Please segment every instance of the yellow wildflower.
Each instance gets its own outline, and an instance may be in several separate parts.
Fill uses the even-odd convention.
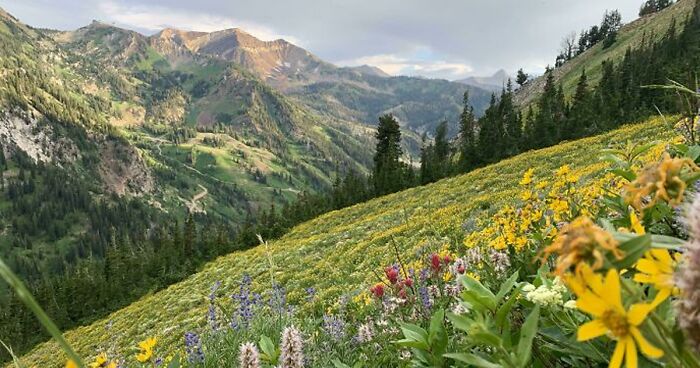
[[[675,257],[671,256],[668,250],[662,249],[653,249],[645,253],[644,257],[638,260],[636,267],[638,273],[634,276],[634,280],[638,282],[652,285],[659,291],[651,305],[656,306],[672,295],[677,295],[679,291],[674,282],[674,273],[677,265],[681,257],[681,253],[676,253]]]
[[[663,156],[661,162],[647,166],[638,176],[635,180],[625,186],[625,201],[641,212],[646,207],[653,206],[660,199],[667,202],[671,205],[677,205],[681,203],[687,185],[680,177],[685,170],[696,171],[700,169],[693,161],[688,158],[673,158],[666,152]],[[648,197],[649,199],[648,203],[644,203]]]
[[[534,170],[535,169],[529,168],[524,174],[522,180],[518,183],[521,185],[527,185],[531,184],[533,180]]]
[[[149,361],[153,355],[153,349],[157,342],[156,338],[149,338],[137,344],[140,350],[136,355],[136,360],[143,363]]]
[[[624,358],[627,368],[638,368],[638,347],[645,356],[652,358],[660,358],[664,352],[650,344],[642,334],[639,328],[653,308],[651,304],[633,304],[627,311],[622,304],[619,276],[616,269],[610,269],[603,281],[589,273],[584,278],[592,282],[584,287],[572,288],[577,295],[576,305],[578,309],[592,316],[593,320],[582,325],[578,328],[577,337],[578,341],[586,341],[606,334],[618,342],[610,359],[609,368],[619,368]]]
[[[612,253],[618,259],[622,259],[623,253],[617,248],[618,243],[610,234],[596,225],[587,217],[579,217],[569,224],[565,226],[557,236],[552,244],[543,250],[545,258],[551,254],[558,254],[557,265],[555,271],[558,275],[563,275],[574,266],[578,270],[580,266],[588,261],[594,261],[591,266],[594,270],[599,269],[603,266],[605,251]]]
[[[520,197],[522,201],[528,201],[535,198],[535,196],[533,192],[529,190],[527,190],[522,192]]]
[[[65,368],[78,368],[77,364],[71,359],[69,359],[66,363]]]
[[[645,229],[641,222],[634,211],[633,210],[630,214],[631,227],[634,232],[639,235],[641,235],[645,234]]]
[[[94,362],[90,364],[90,368],[116,368],[117,364],[114,362],[110,362],[107,357],[106,353],[102,352],[104,353],[101,353],[96,357]]]
[[[555,175],[560,177],[568,175],[571,171],[571,169],[569,165],[563,165],[558,169],[556,170]]]

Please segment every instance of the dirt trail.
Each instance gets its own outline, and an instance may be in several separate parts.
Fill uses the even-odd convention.
[[[199,206],[198,202],[209,194],[207,188],[200,184],[197,185],[203,190],[202,191],[194,195],[191,200],[186,202],[188,207],[189,213],[201,212],[206,214],[206,210],[204,210],[203,206]]]

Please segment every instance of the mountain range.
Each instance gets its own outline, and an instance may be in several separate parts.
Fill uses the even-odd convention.
[[[498,93],[505,87],[509,79],[514,80],[505,70],[501,69],[492,75],[483,77],[474,76],[454,81],[466,85]]]
[[[263,208],[292,201],[299,193],[329,188],[336,176],[350,170],[366,174],[372,163],[375,123],[380,114],[393,113],[402,124],[405,161],[416,160],[423,132],[430,132],[445,119],[454,135],[464,92],[468,89],[477,114],[484,111],[491,93],[484,89],[444,80],[389,76],[372,66],[338,67],[285,40],[262,41],[237,28],[208,33],[168,29],[149,36],[96,21],[72,32],[33,28],[0,9],[0,111],[0,146],[9,163],[3,173],[3,184],[27,172],[48,174],[39,168],[49,165],[70,178],[86,199],[72,212],[77,219],[69,225],[52,218],[45,227],[27,234],[19,223],[0,234],[0,254],[14,266],[34,273],[43,268],[33,265],[37,258],[54,270],[83,257],[105,253],[99,244],[108,242],[109,235],[85,213],[93,206],[116,206],[129,200],[139,204],[138,221],[143,233],[160,216],[183,222],[189,212],[237,227]],[[56,189],[47,176],[20,197],[30,203],[3,216],[27,220],[28,225],[39,221],[33,213],[50,212],[51,203],[35,199],[50,196]],[[17,198],[1,197],[3,203],[17,202]],[[46,229],[61,229],[50,235]]]

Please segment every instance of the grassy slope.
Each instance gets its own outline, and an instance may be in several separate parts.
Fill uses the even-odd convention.
[[[67,332],[67,337],[84,356],[94,355],[96,350],[114,347],[125,353],[143,337],[155,335],[163,341],[160,346],[179,349],[183,332],[205,324],[206,300],[210,285],[217,280],[223,281],[226,295],[232,293],[243,274],[248,273],[258,282],[269,282],[268,253],[274,265],[274,278],[285,286],[292,301],[303,298],[305,287],[315,286],[322,300],[332,302],[337,297],[364,285],[374,276],[369,271],[394,260],[389,242],[392,238],[408,258],[426,244],[437,246],[464,236],[461,226],[467,219],[486,216],[516,198],[519,189],[517,183],[525,170],[534,166],[537,176],[546,177],[563,164],[569,164],[587,180],[599,175],[604,166],[597,160],[599,149],[631,138],[642,141],[670,138],[674,133],[662,122],[656,119],[642,124],[629,126],[607,134],[528,153],[464,175],[380,198],[342,210],[330,213],[296,227],[280,240],[271,243],[268,248],[263,246],[219,258],[191,277],[160,292],[146,297],[96,323]],[[62,354],[52,342],[39,346],[23,358],[30,365],[49,367],[60,363]],[[109,320],[113,324],[110,332],[105,327]]]
[[[569,97],[573,94],[582,71],[585,68],[589,83],[595,85],[602,76],[602,62],[608,60],[618,61],[623,58],[628,48],[637,48],[645,37],[657,40],[665,35],[673,19],[678,23],[678,30],[682,29],[682,25],[694,7],[696,0],[679,0],[676,4],[660,12],[640,18],[626,25],[620,31],[616,41],[610,48],[602,49],[602,42],[576,57],[555,70],[555,77],[563,86],[565,92]],[[544,85],[544,77],[542,76],[529,82],[516,92],[516,101],[523,106],[530,104],[540,93]]]

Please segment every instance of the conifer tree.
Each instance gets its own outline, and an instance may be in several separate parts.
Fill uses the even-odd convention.
[[[403,188],[405,177],[405,173],[403,165],[400,161],[402,150],[400,146],[401,138],[399,123],[392,115],[388,114],[380,117],[379,122],[375,136],[377,141],[374,159],[373,178],[375,193],[381,195],[394,192]]]
[[[523,86],[527,81],[529,77],[529,75],[524,72],[522,68],[520,68],[517,72],[516,78],[516,82],[519,86]]]
[[[512,156],[520,152],[520,148],[522,137],[522,124],[520,115],[513,101],[513,91],[511,79],[508,79],[506,87],[501,96],[499,103],[499,107],[500,115],[503,121],[504,132],[503,149],[505,151],[504,155],[507,157]]]
[[[468,91],[464,93],[463,100],[463,109],[460,116],[459,127],[459,138],[460,146],[459,151],[458,172],[466,172],[476,167],[478,163],[478,153],[476,137],[476,125],[477,123],[473,108],[470,104]]]

